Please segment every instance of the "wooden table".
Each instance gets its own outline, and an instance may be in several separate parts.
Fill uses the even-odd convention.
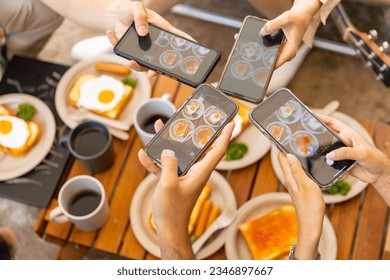
[[[113,142],[116,158],[114,165],[109,171],[95,175],[105,187],[110,206],[110,215],[106,225],[96,232],[83,232],[74,227],[70,223],[58,224],[48,221],[49,211],[58,205],[57,199],[53,198],[49,206],[43,209],[34,229],[36,233],[47,241],[62,245],[58,259],[81,259],[88,249],[92,248],[132,259],[156,259],[153,255],[149,254],[137,241],[132,230],[129,219],[130,202],[137,187],[147,174],[146,170],[139,164],[137,154],[142,144],[136,133],[135,129],[131,128],[129,141],[121,141],[116,138]],[[369,185],[361,194],[345,202],[327,206],[327,214],[333,225],[337,236],[338,250],[337,259],[390,259],[390,231],[388,207],[373,187]],[[253,197],[266,193],[283,191],[273,171],[269,153],[259,161],[245,168],[227,172],[221,172],[228,180],[236,196],[238,207]],[[171,93],[174,97],[174,103],[178,108],[194,90],[194,89],[164,76],[160,76],[152,79],[152,97],[159,97],[166,93]],[[390,156],[390,126],[369,121],[361,121],[362,125],[367,129],[373,138],[377,147]],[[63,182],[77,175],[88,174],[77,161],[73,162],[68,174],[64,174]],[[227,259],[223,247],[208,259]]]

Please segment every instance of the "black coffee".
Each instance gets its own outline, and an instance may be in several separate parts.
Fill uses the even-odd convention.
[[[101,152],[107,144],[108,140],[107,135],[102,131],[96,128],[91,127],[85,129],[81,132],[77,134],[75,138],[72,142],[73,149],[79,154],[83,156],[92,156],[97,154]]]
[[[74,196],[71,201],[68,208],[68,212],[73,215],[76,216],[84,216],[89,214],[95,210],[98,207],[101,200],[101,195],[98,193],[91,191],[84,191]]]
[[[161,115],[154,115],[145,121],[141,126],[142,129],[146,132],[151,133],[149,134],[154,134],[156,133],[154,128],[154,124],[157,120],[161,119],[163,123],[166,123],[168,121],[169,117]]]

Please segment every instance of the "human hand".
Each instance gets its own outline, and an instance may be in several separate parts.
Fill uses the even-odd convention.
[[[195,40],[190,36],[184,32],[178,29],[173,26],[166,20],[161,16],[155,12],[149,9],[145,8],[144,4],[140,2],[130,1],[122,1],[122,4],[118,7],[116,16],[117,18],[115,28],[115,32],[109,29],[106,33],[108,38],[113,46],[116,45],[120,37],[125,33],[128,28],[132,23],[134,21],[137,33],[141,36],[146,36],[148,33],[148,23],[152,23],[154,25],[178,35],[186,38],[193,41]],[[149,78],[155,77],[156,72],[148,69],[140,65],[134,61],[128,61],[128,67],[136,71],[146,71]]]
[[[156,226],[160,242],[162,258],[192,258],[193,256],[188,234],[188,226],[190,215],[198,197],[216,166],[225,154],[234,127],[234,123],[229,123],[223,130],[214,147],[206,154],[204,158],[193,165],[190,169],[187,174],[181,177],[177,175],[178,164],[177,160],[172,151],[168,150],[163,151],[161,157],[162,166],[161,170],[151,161],[143,150],[140,150],[138,155],[141,163],[148,171],[159,177],[159,181],[154,195],[153,208],[154,221]],[[158,121],[155,126],[157,131],[163,126],[162,122]],[[173,254],[171,248],[175,248]]]
[[[285,185],[290,195],[296,211],[298,226],[298,240],[295,253],[298,259],[315,259],[317,255],[319,242],[322,231],[323,222],[325,211],[325,204],[322,192],[318,185],[307,176],[297,158],[289,153],[286,157],[283,153],[279,153],[279,160],[285,179]]]
[[[320,8],[322,4],[319,0],[295,0],[292,8],[274,19],[267,22],[261,30],[263,36],[271,34],[282,28],[286,38],[286,41],[283,45],[276,62],[275,67],[277,68],[286,62],[294,58],[304,35],[309,25],[311,20],[315,14]]]
[[[390,159],[382,152],[376,148],[350,127],[338,120],[328,116],[320,116],[321,120],[335,131],[350,147],[345,147],[337,149],[327,154],[327,158],[331,160],[341,160],[348,159],[357,161],[359,163],[349,171],[349,174],[357,178],[362,181],[369,183],[375,183],[381,175],[390,174]]]

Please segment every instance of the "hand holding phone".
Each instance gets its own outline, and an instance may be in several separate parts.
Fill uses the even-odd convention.
[[[218,87],[222,92],[240,99],[255,103],[261,102],[265,94],[273,72],[278,54],[285,37],[282,31],[280,30],[274,34],[262,36],[260,31],[267,21],[253,16],[249,16],[245,18],[222,75]]]
[[[127,59],[136,61],[141,65],[178,80],[193,87],[195,87],[204,82],[220,58],[220,53],[217,51],[155,26],[149,23],[149,31],[148,35],[142,37],[137,34],[133,23],[114,47],[114,53]]]
[[[250,112],[250,121],[283,152],[293,154],[299,159],[305,172],[323,189],[327,189],[354,165],[355,161],[349,160],[332,161],[327,159],[326,155],[332,151],[341,147],[346,147],[347,145],[338,135],[329,128],[297,98],[292,92],[287,89],[280,89],[274,93]]]
[[[164,149],[170,149],[174,152],[179,164],[178,169],[178,175],[182,177],[210,145],[219,134],[225,125],[231,121],[238,111],[238,106],[236,102],[209,85],[201,84],[195,91],[148,144],[145,149],[146,154],[159,166],[161,166],[161,154]]]

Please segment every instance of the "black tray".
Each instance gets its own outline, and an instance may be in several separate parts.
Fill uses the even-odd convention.
[[[50,63],[30,58],[16,56],[10,61],[6,70],[0,83],[0,94],[11,93],[24,93],[34,95],[46,103],[53,113],[56,123],[56,143],[63,133],[68,130],[57,114],[54,103],[55,90],[61,76],[66,72],[69,67],[67,66]],[[38,168],[18,178],[8,180],[4,181],[0,181],[0,196],[12,199],[27,204],[39,207],[46,207],[50,201],[58,185],[61,181],[62,175],[67,171],[70,164],[73,159],[67,150],[57,144],[53,144],[52,149],[41,164],[42,168]]]

